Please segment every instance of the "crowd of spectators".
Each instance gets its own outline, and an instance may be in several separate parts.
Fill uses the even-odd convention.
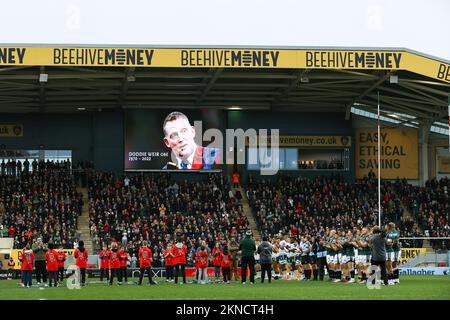
[[[39,160],[35,158],[29,160],[28,158],[22,159],[7,159],[3,158],[0,163],[0,173],[2,176],[5,175],[19,176],[23,173],[35,172],[54,171],[64,171],[62,170],[70,171],[71,167],[71,161],[68,159],[64,160],[50,161],[48,158],[45,162],[43,159]]]
[[[401,196],[403,201],[412,215],[415,222],[423,232],[422,237],[450,237],[450,229],[449,225],[450,211],[450,200],[449,195],[450,183],[450,179],[446,178],[439,179],[441,180],[433,179],[427,181],[424,187],[413,186],[405,181],[398,181],[397,186],[398,192]],[[429,240],[434,250],[445,249],[450,249],[450,241],[443,239],[441,240]]]
[[[41,237],[46,243],[51,240],[57,245],[62,245],[67,249],[72,248],[73,242],[76,238],[77,220],[82,210],[83,203],[81,194],[77,193],[72,175],[56,170],[58,163],[50,164],[46,162],[35,171],[31,172],[24,170],[21,175],[0,175],[0,223],[8,236],[14,238],[14,248],[21,249],[37,237]]]
[[[92,162],[83,162],[75,164],[72,171],[67,172],[71,167],[70,161],[56,162],[34,160],[30,163],[21,163],[20,175],[3,161],[0,179],[0,231],[2,235],[14,237],[14,248],[22,248],[35,237],[41,236],[46,243],[50,240],[67,248],[72,248],[76,237],[77,221],[83,206],[82,195],[76,192],[76,185],[89,185],[89,205],[90,227],[95,253],[105,243],[109,245],[112,241],[118,241],[129,249],[130,256],[136,253],[143,240],[148,240],[154,253],[154,265],[161,263],[161,255],[167,243],[181,237],[193,254],[202,240],[206,240],[208,247],[213,248],[216,242],[227,241],[233,238],[239,241],[249,225],[240,203],[242,194],[233,194],[227,177],[220,174],[208,174],[206,179],[201,181],[174,181],[168,173],[117,176],[111,173],[94,171]],[[335,174],[313,178],[291,177],[280,174],[270,180],[250,178],[246,192],[259,228],[263,234],[270,236],[281,234],[295,237],[306,234],[324,233],[327,228],[349,229],[357,226],[374,225],[378,223],[378,207],[377,182],[373,175],[353,183],[345,182],[343,176]],[[432,179],[423,187],[412,186],[406,180],[382,181],[381,199],[383,223],[395,222],[403,237],[449,237],[449,196],[450,180],[445,178],[440,180]],[[450,240],[430,240],[431,244],[435,250],[450,248]],[[402,240],[402,247],[422,247],[424,240]],[[403,214],[403,204],[412,215]]]
[[[216,242],[228,241],[232,239],[240,240],[242,235],[248,227],[248,222],[237,199],[230,189],[227,178],[219,174],[208,174],[206,181],[174,181],[169,174],[164,173],[156,174],[140,174],[133,176],[118,177],[112,173],[97,172],[89,178],[89,207],[91,234],[94,240],[94,248],[98,250],[103,243],[108,245],[113,241],[117,241],[126,246],[130,255],[136,254],[143,241],[148,241],[154,254],[153,261],[154,266],[160,265],[162,253],[169,241],[176,241],[181,238],[186,244],[188,248],[188,265],[194,263],[193,254],[200,244],[200,240],[205,240],[208,247],[213,248]]]

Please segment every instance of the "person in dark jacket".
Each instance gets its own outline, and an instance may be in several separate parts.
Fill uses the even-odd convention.
[[[250,283],[254,285],[255,267],[255,260],[254,255],[256,248],[255,241],[251,237],[252,233],[251,230],[248,230],[245,235],[245,237],[239,245],[239,249],[241,252],[241,263],[242,281],[241,279],[242,284],[246,284],[246,279],[247,265],[250,270]]]
[[[263,241],[258,247],[257,251],[260,256],[261,272],[261,283],[264,283],[265,274],[267,271],[268,278],[268,282],[271,283],[271,279],[272,275],[271,271],[272,261],[272,246],[268,240],[268,239],[267,235],[263,237]]]
[[[321,239],[317,242],[316,240],[317,250],[317,256],[316,254],[317,260],[317,272],[318,280],[322,281],[324,280],[325,268],[327,263],[326,260],[327,253],[327,249],[325,246],[325,242],[326,242],[325,238],[319,238]],[[316,279],[316,274],[314,277],[315,281]]]
[[[36,242],[32,245],[32,249],[35,255],[35,264],[36,276],[37,284],[40,285],[41,283],[41,276],[45,286],[47,286],[47,275],[46,264],[45,255],[48,249],[46,244],[44,244],[42,239],[43,238],[39,237]]]
[[[372,231],[372,236],[369,240],[371,247],[372,254],[371,265],[374,266],[378,266],[381,270],[381,276],[383,281],[385,285],[388,285],[388,281],[386,269],[386,234],[377,226],[375,226]],[[372,274],[376,273],[373,270]]]

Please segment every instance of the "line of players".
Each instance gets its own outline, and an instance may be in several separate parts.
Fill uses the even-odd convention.
[[[287,236],[273,237],[272,242],[272,267],[275,273],[274,278],[306,280],[317,279],[324,280],[324,269],[327,268],[329,279],[335,282],[343,282],[354,283],[357,275],[358,283],[365,283],[368,275],[367,269],[371,264],[371,227],[360,228],[356,227],[352,230],[328,230],[322,237],[300,236],[300,241],[295,241]],[[127,262],[130,256],[124,248],[120,249],[117,243],[112,243],[110,250],[105,245],[99,254],[101,275],[100,282],[105,276],[111,286],[116,276],[119,284],[122,284],[123,277],[127,283]],[[399,261],[400,255],[399,234],[393,222],[385,226],[386,239],[386,264],[389,284],[399,284]],[[179,274],[183,279],[183,283],[186,283],[185,269],[187,249],[186,245],[180,241],[174,245],[169,243],[163,253],[168,278],[174,278],[177,284]],[[57,285],[58,280],[63,280],[64,264],[66,257],[61,247],[58,251],[53,249],[53,245],[49,243],[49,250],[45,256],[50,285]],[[151,270],[152,252],[145,241],[139,251],[140,275],[138,285],[142,284],[143,276],[147,272],[149,284],[154,284]],[[22,284],[27,287],[31,287],[31,276],[33,269],[34,255],[28,244],[21,256],[22,266]],[[84,248],[77,248],[74,253],[76,264],[80,269],[81,275],[81,285],[85,285],[85,278],[88,254]],[[201,247],[203,249],[197,252],[196,263],[197,269],[203,269],[207,267],[208,261],[208,254],[205,248]],[[226,264],[221,263],[222,272],[227,274],[224,281],[229,283],[231,276],[231,254],[226,250]],[[255,253],[256,271],[260,271],[259,255]]]
[[[295,279],[308,281],[312,279],[317,280],[323,280],[325,267],[327,269],[330,281],[336,282],[355,283],[357,278],[359,283],[365,283],[368,276],[368,269],[371,264],[371,246],[370,239],[372,235],[371,226],[361,228],[357,226],[351,230],[328,230],[322,237],[304,236],[299,236],[299,242],[288,236],[280,236],[272,238],[272,265],[275,279],[280,278],[291,280]],[[399,262],[401,251],[399,240],[399,233],[393,222],[385,226],[386,239],[386,266],[389,284],[399,284]],[[256,253],[255,258],[257,272],[259,268],[259,257]]]

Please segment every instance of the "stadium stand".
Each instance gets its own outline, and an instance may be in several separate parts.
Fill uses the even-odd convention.
[[[37,170],[31,173],[24,171],[16,176],[12,170],[10,175],[1,175],[0,180],[0,220],[8,229],[8,236],[14,238],[14,248],[22,249],[33,238],[42,237],[45,242],[53,240],[56,245],[62,244],[66,248],[72,248],[74,239],[77,237],[76,233],[77,221],[83,205],[80,195],[77,191],[72,175],[64,169],[67,164],[58,164],[50,162],[41,162]]]
[[[188,181],[175,182],[168,174],[142,175],[119,177],[111,173],[97,172],[90,177],[89,188],[91,231],[92,236],[95,240],[94,247],[99,248],[99,244],[115,241],[122,242],[124,236],[131,255],[136,252],[144,239],[150,242],[152,250],[156,253],[154,264],[159,264],[160,256],[166,245],[167,241],[173,240],[181,236],[187,244],[189,250],[193,247],[197,248],[201,239],[206,240],[209,248],[213,248],[216,241],[227,240],[235,236],[239,241],[242,233],[247,229],[248,222],[242,211],[242,207],[234,197],[230,197],[229,181],[223,176],[218,174],[209,174],[207,181],[196,182]]]
[[[288,234],[294,237],[305,234],[314,235],[325,232],[326,228],[338,228],[349,229],[359,226],[373,225],[377,224],[377,185],[375,180],[366,178],[355,183],[346,183],[341,175],[332,175],[326,177],[322,176],[312,179],[299,177],[295,178],[278,174],[276,181],[271,181],[250,179],[247,195],[259,227],[263,233],[272,236],[279,234]],[[421,236],[415,222],[409,217],[404,215],[403,205],[397,191],[397,184],[385,181],[382,185],[382,201],[383,223],[394,222],[400,228],[402,236]],[[413,241],[401,243],[405,247],[413,247],[419,243]]]
[[[418,229],[422,230],[422,236],[433,237],[450,237],[450,228],[448,223],[450,211],[450,202],[448,192],[450,188],[450,179],[446,178],[439,179],[432,179],[426,182],[425,187],[412,186],[403,181],[398,186],[403,201],[413,216],[414,222],[418,225]],[[447,250],[450,249],[450,240],[442,240],[434,239],[429,241],[435,251],[441,249]]]
[[[216,241],[228,240],[234,236],[239,241],[249,225],[238,199],[232,194],[228,178],[216,173],[208,175],[207,181],[176,181],[168,174],[140,174],[128,177],[94,170],[92,163],[77,163],[74,172],[67,174],[71,162],[40,162],[26,169],[24,165],[21,172],[10,170],[1,176],[0,221],[7,230],[7,235],[14,238],[14,248],[23,248],[25,243],[41,235],[46,243],[50,240],[71,249],[76,238],[77,223],[83,204],[81,194],[76,191],[76,181],[87,179],[89,184],[89,209],[91,238],[96,252],[104,242],[109,244],[113,241],[125,242],[131,255],[136,254],[143,240],[148,240],[155,254],[154,264],[161,263],[161,256],[167,242],[181,235],[190,249],[199,247],[200,239],[206,239],[209,248],[213,248]],[[377,209],[376,181],[368,178],[352,183],[345,182],[341,175],[322,176],[312,179],[299,177],[295,178],[279,174],[273,182],[250,178],[246,194],[261,233],[272,236],[279,234],[294,236],[322,233],[328,228],[349,228],[377,223]],[[448,197],[449,179],[432,179],[422,188],[408,184],[406,180],[398,180],[394,182],[382,181],[382,201],[384,222],[393,221],[399,227],[402,237],[449,237],[448,223],[449,205]],[[432,240],[431,244],[434,250],[450,248],[449,240]],[[422,247],[423,240],[402,240],[402,247]],[[403,205],[411,215],[404,214]]]

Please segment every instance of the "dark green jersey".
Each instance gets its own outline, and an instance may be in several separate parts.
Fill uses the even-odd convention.
[[[338,253],[345,254],[345,249],[344,244],[343,246],[342,244],[340,249],[338,249]],[[345,244],[347,241],[347,237],[340,237],[339,239],[341,243]]]
[[[355,238],[353,237],[350,239],[347,238],[347,241],[344,246],[344,253],[346,256],[350,256],[353,257],[354,255],[354,246],[349,242],[354,242],[355,240]]]
[[[280,250],[277,257],[277,262],[280,264],[286,264],[288,259],[287,251],[283,250]]]
[[[291,264],[295,262],[296,258],[295,260],[295,255],[294,253],[290,253],[290,251],[287,255],[287,263]]]
[[[371,250],[369,246],[365,247],[363,247],[358,249],[358,254],[361,255],[369,255],[371,254]],[[368,241],[369,236],[367,235],[362,235],[359,240],[367,243]]]
[[[327,255],[331,255],[330,256],[336,255],[336,251],[330,248],[327,248]],[[336,239],[332,237],[329,237],[327,240],[328,244],[334,244],[336,243]]]

